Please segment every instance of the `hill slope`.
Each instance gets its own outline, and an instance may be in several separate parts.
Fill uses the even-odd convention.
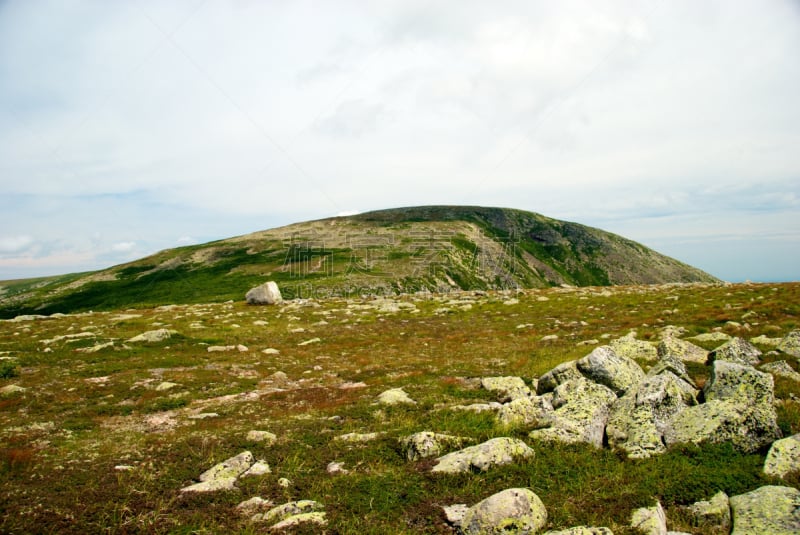
[[[565,284],[583,286],[717,281],[712,276],[617,235],[583,225],[551,219],[539,214],[512,209],[456,206],[430,206],[386,210],[300,223],[200,245],[166,250],[136,261],[77,277],[39,281],[31,290],[0,297],[0,318],[26,313],[45,314],[126,306],[241,299],[247,289],[268,279],[277,280],[286,297],[299,297],[471,289],[534,288]]]

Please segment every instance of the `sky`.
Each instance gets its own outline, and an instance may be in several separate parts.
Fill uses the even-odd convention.
[[[439,204],[495,206],[523,209],[612,231],[729,281],[800,281],[800,3],[796,0],[478,1],[132,0],[121,2],[53,0],[0,0],[0,280],[101,269],[169,248],[239,235],[308,220],[393,207]]]

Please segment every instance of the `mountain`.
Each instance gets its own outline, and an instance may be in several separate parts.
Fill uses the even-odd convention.
[[[32,281],[25,284],[4,284],[0,291],[0,317],[107,309],[131,306],[242,299],[246,290],[269,279],[277,281],[285,297],[315,297],[462,289],[495,289],[545,287],[565,284],[583,286],[702,282],[719,282],[713,276],[617,235],[594,228],[516,209],[463,206],[427,206],[392,209],[306,222],[199,245],[169,249],[141,259],[95,272]]]

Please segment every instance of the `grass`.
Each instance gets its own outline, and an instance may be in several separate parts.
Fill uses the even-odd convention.
[[[18,322],[0,322],[0,354],[4,355],[0,386],[19,385],[28,390],[0,399],[0,533],[264,533],[267,527],[249,523],[234,507],[254,495],[280,503],[296,499],[314,499],[324,504],[329,518],[328,533],[450,533],[440,506],[456,503],[471,504],[508,487],[529,487],[541,497],[549,512],[549,529],[582,525],[609,526],[616,534],[632,533],[627,526],[632,509],[659,501],[667,508],[672,530],[693,531],[680,507],[711,496],[720,489],[732,496],[774,482],[760,473],[766,451],[744,455],[726,445],[676,446],[660,457],[632,461],[615,452],[578,445],[545,444],[528,439],[526,428],[504,429],[488,414],[464,413],[451,406],[494,400],[490,393],[473,387],[466,378],[494,375],[518,375],[530,382],[559,363],[584,356],[594,345],[577,345],[590,339],[602,342],[636,330],[639,338],[657,342],[660,328],[668,324],[685,327],[689,335],[718,330],[743,337],[782,336],[798,325],[799,284],[746,284],[530,290],[522,293],[454,294],[397,298],[415,306],[396,313],[381,313],[369,299],[332,299],[273,307],[249,307],[240,302],[113,310]],[[478,474],[432,475],[429,461],[407,462],[397,439],[424,429],[461,436],[467,445],[508,434],[526,441],[537,453],[532,460]],[[270,464],[273,473],[240,480],[237,491],[188,496],[178,492],[211,466],[246,449]],[[776,379],[778,422],[785,434],[800,432],[800,385],[790,380]],[[373,403],[380,391],[401,386],[418,402],[413,406],[380,408]],[[125,341],[155,327],[172,329],[180,333],[160,343],[136,344]],[[343,443],[334,437],[352,433],[382,433],[378,439],[361,444]],[[273,445],[246,440],[248,430],[269,430],[279,437]],[[688,372],[701,383],[709,373],[706,366],[691,364]],[[331,475],[324,469],[331,461],[342,462],[348,473]],[[55,338],[83,331],[94,333],[90,338]],[[115,344],[90,354],[80,351],[111,341]],[[234,346],[230,351],[208,352],[209,345]],[[156,387],[168,381],[178,385],[162,392]],[[200,413],[217,413],[206,419],[189,418]],[[281,477],[292,481],[287,489],[277,484]],[[321,342],[299,345],[316,337]]]

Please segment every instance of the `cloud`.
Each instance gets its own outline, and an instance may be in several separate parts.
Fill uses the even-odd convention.
[[[126,241],[124,242],[119,242],[112,244],[111,249],[113,252],[120,253],[128,253],[134,250],[135,246],[136,246],[136,242]]]
[[[30,236],[24,235],[16,236],[0,238],[0,254],[19,253],[29,249],[34,244],[34,240]]]

